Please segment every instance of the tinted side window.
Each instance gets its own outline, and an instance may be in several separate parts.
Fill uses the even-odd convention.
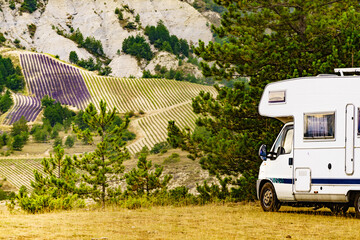
[[[335,138],[335,114],[334,112],[332,113],[318,113],[304,114],[304,139],[330,139]]]

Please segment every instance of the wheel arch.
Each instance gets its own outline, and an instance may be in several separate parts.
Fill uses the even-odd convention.
[[[270,183],[273,187],[275,191],[276,194],[275,186],[274,188],[274,186],[270,180],[266,179],[262,179],[259,183],[257,191],[257,196],[259,200],[260,198],[260,194],[261,190],[266,183]]]

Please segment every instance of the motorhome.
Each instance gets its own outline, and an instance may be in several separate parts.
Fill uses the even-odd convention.
[[[265,88],[259,106],[259,113],[263,116],[275,118],[283,122],[284,126],[270,149],[264,145],[260,147],[259,154],[263,161],[260,167],[257,185],[257,194],[264,211],[277,211],[282,204],[301,206],[327,207],[336,212],[346,212],[349,207],[355,207],[356,216],[360,217],[360,76],[351,73],[360,72],[360,68],[347,68],[343,69],[335,69],[336,74],[322,75],[311,77],[304,77],[280,81],[268,84]]]

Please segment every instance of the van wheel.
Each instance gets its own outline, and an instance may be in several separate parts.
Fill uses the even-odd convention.
[[[354,203],[355,213],[357,218],[360,218],[360,193],[357,193],[355,196]]]
[[[276,194],[272,184],[268,182],[269,183],[265,183],[261,190],[260,195],[260,199],[261,207],[262,207],[264,211],[277,211],[280,209],[281,205],[276,196]]]

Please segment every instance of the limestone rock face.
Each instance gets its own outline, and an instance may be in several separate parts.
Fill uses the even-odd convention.
[[[58,34],[55,29],[57,28],[69,34],[71,28],[80,30],[84,37],[92,36],[96,39],[101,41],[106,56],[112,60],[110,65],[113,69],[113,75],[123,77],[131,75],[136,76],[142,76],[142,70],[147,66],[139,66],[135,58],[123,55],[118,56],[118,49],[121,53],[123,39],[133,35],[144,35],[143,29],[148,25],[156,25],[161,20],[168,29],[170,33],[185,39],[190,43],[197,44],[199,39],[206,42],[212,40],[212,34],[207,19],[191,6],[191,1],[171,0],[54,0],[48,0],[46,4],[31,14],[27,13],[19,13],[20,3],[16,3],[16,9],[10,10],[8,1],[3,2],[2,9],[0,13],[0,30],[8,41],[7,44],[12,45],[15,39],[20,40],[20,46],[30,50],[58,55],[60,59],[68,61],[70,51],[76,51],[79,57],[86,59],[93,56],[83,48],[79,48],[76,43]],[[122,11],[126,22],[135,22],[135,16],[139,13],[141,26],[131,31],[124,29],[115,13],[116,8],[123,9],[126,4],[131,11]],[[37,26],[34,36],[30,35],[28,27],[31,23]]]
[[[111,75],[115,76],[128,77],[133,76],[139,78],[142,76],[142,71],[141,69],[138,65],[138,63],[135,57],[128,55],[120,55],[122,56],[115,57],[109,65],[112,69],[112,73]]]

